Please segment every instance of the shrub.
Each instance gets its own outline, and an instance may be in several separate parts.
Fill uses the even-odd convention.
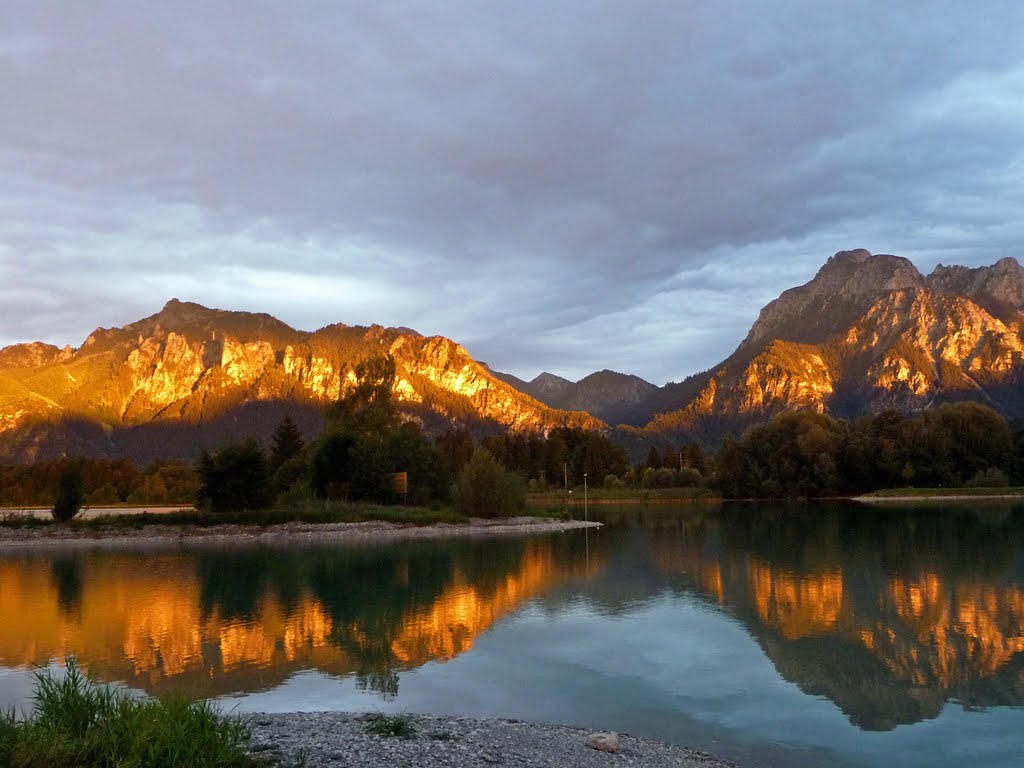
[[[997,488],[1004,488],[1009,487],[1009,479],[1005,473],[996,467],[991,467],[983,471],[979,471],[971,478],[964,483],[964,487]]]
[[[485,448],[477,448],[460,474],[455,490],[456,504],[459,510],[465,514],[481,517],[506,517],[519,513],[525,508],[526,498],[526,489],[521,476],[507,471]]]
[[[662,488],[669,488],[675,485],[676,475],[675,470],[668,468],[662,468],[655,470],[654,483],[655,487]]]
[[[603,484],[603,488],[621,488],[624,484],[620,478],[613,474],[609,474],[604,477]]]
[[[677,486],[687,488],[697,487],[702,484],[703,478],[700,472],[696,469],[689,467],[685,467],[677,472]]]
[[[51,511],[53,518],[59,522],[67,522],[73,519],[80,511],[84,498],[82,475],[80,464],[73,464],[62,472],[59,478],[56,501]]]

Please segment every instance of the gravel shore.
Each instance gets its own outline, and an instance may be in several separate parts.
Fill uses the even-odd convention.
[[[600,527],[599,522],[565,521],[531,517],[500,519],[475,519],[463,524],[440,523],[422,526],[376,521],[353,523],[284,523],[263,527],[252,525],[221,525],[213,526],[149,525],[139,528],[77,529],[60,526],[41,528],[0,528],[0,551],[9,549],[90,548],[184,547],[210,545],[285,545],[304,542],[339,542],[344,541],[367,542],[413,539],[463,537],[488,537],[564,531],[588,527]]]
[[[494,764],[530,768],[583,768],[640,764],[648,768],[736,768],[733,764],[694,750],[618,734],[619,750],[614,754],[591,748],[587,742],[592,730],[500,719],[487,720],[445,716],[407,715],[414,731],[410,738],[369,734],[367,727],[376,715],[356,715],[345,713],[291,713],[287,714],[258,714],[251,717],[252,751],[282,765],[297,765],[309,768],[485,768]]]

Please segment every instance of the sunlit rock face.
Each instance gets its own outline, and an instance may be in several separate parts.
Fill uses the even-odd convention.
[[[22,344],[0,350],[0,454],[9,460],[32,459],[23,435],[10,435],[26,425],[78,419],[112,429],[155,423],[205,424],[246,403],[277,401],[322,405],[336,400],[355,384],[354,366],[369,356],[391,352],[397,363],[395,394],[399,402],[428,411],[443,420],[480,419],[521,430],[542,430],[563,424],[599,429],[601,422],[585,414],[553,410],[494,377],[459,345],[442,337],[424,337],[407,329],[332,325],[311,333],[297,331],[267,315],[223,311],[171,300],[160,313],[122,328],[96,330],[77,351],[40,344]]]
[[[894,408],[909,411],[949,399],[976,399],[1011,416],[1024,415],[1024,347],[1021,342],[1024,314],[1024,269],[1011,257],[992,266],[975,269],[941,266],[926,278],[906,259],[859,250],[836,253],[807,285],[788,290],[765,307],[746,338],[734,353],[711,373],[710,380],[689,403],[681,403],[679,410],[657,416],[648,427],[654,431],[668,430],[709,417],[768,416],[785,410],[806,409],[847,417]]]

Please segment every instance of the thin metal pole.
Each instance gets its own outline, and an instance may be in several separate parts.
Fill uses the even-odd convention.
[[[584,473],[584,487],[585,495],[584,493],[585,503],[585,522],[589,522],[588,513],[588,505],[587,482],[587,473]]]

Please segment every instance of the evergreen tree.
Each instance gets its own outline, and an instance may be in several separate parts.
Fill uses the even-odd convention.
[[[286,414],[276,429],[272,437],[269,466],[270,472],[275,473],[287,462],[291,459],[302,454],[305,449],[305,444],[300,431],[290,416]]]

